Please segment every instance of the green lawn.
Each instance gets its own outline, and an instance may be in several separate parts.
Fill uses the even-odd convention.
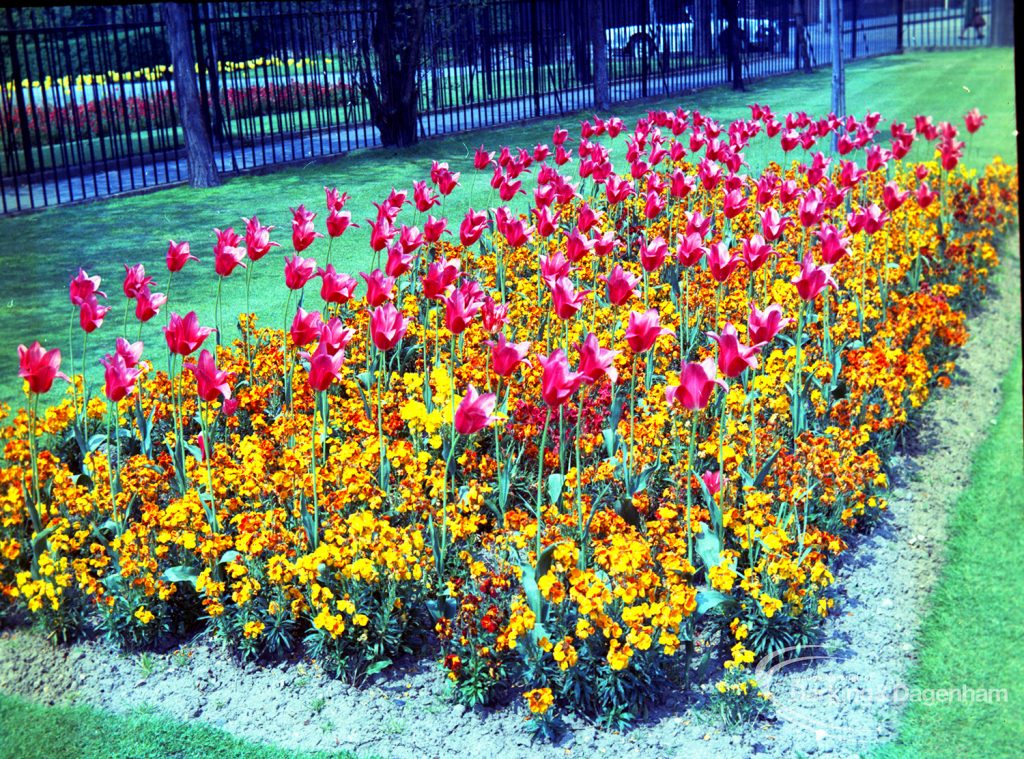
[[[125,716],[115,715],[83,706],[45,707],[17,697],[0,695],[0,759],[108,759],[112,757],[131,757],[135,759],[326,759],[356,759],[349,752],[311,753],[288,751],[270,746],[253,744],[240,740],[221,730],[197,723],[183,725],[173,720],[140,711]]]
[[[484,142],[491,150],[505,144],[530,146],[548,140],[556,123],[575,126],[579,117],[569,116],[426,141],[409,150],[367,150],[258,177],[234,177],[215,190],[198,191],[183,186],[141,196],[108,200],[0,219],[0,272],[0,373],[0,401],[19,402],[16,355],[17,344],[35,341],[67,351],[70,308],[65,287],[79,266],[102,276],[113,307],[107,325],[91,337],[90,366],[111,347],[121,328],[123,263],[142,262],[157,279],[157,291],[165,290],[164,255],[168,238],[191,240],[193,251],[204,259],[175,277],[170,309],[182,311],[196,309],[205,323],[212,323],[216,279],[212,267],[212,227],[243,226],[240,218],[254,214],[279,228],[275,236],[290,250],[290,208],[301,203],[322,212],[318,221],[322,231],[323,185],[335,185],[353,195],[350,208],[358,222],[374,213],[372,202],[381,200],[393,186],[411,188],[412,181],[428,176],[431,159],[446,160],[463,173],[463,184],[444,209],[456,226],[467,206],[479,208],[495,201],[484,174],[472,171],[472,148]],[[861,61],[850,66],[848,77],[848,109],[857,114],[876,109],[888,118],[909,120],[922,111],[960,123],[961,115],[975,105],[991,116],[986,126],[972,141],[970,159],[976,166],[998,153],[1015,161],[1013,61],[1012,50],[986,49],[941,53],[922,53]],[[748,113],[748,102],[770,103],[778,113],[799,109],[821,114],[829,109],[829,73],[821,71],[809,76],[798,74],[754,84],[745,94],[721,88],[660,100],[619,106],[614,110],[628,121],[656,107],[698,108],[725,121]],[[255,265],[253,309],[275,326],[283,321],[282,255],[277,251]],[[369,265],[368,230],[351,229],[335,248],[333,258],[337,266],[353,274]],[[239,270],[224,287],[224,315],[239,313],[244,305],[244,274]],[[163,325],[162,314],[142,336],[152,347],[163,343],[155,325]],[[320,240],[308,253],[324,260],[327,243]],[[763,158],[755,148],[748,157],[755,166]],[[75,329],[76,355],[81,355],[81,333]],[[98,382],[99,370],[92,370],[92,382]]]
[[[899,740],[878,754],[880,758],[913,757],[1019,757],[1024,740],[1024,657],[1020,656],[1024,639],[1024,581],[1019,566],[1024,526],[1024,464],[1021,363],[1019,358],[1003,381],[1003,406],[989,436],[976,454],[970,485],[958,501],[951,523],[946,565],[918,640],[919,660],[911,679],[912,692],[922,696],[906,707]],[[973,704],[962,691],[957,702],[939,703],[941,690],[958,690],[965,686],[972,690]],[[978,690],[985,690],[990,703],[978,698]],[[926,703],[931,693],[934,703]]]

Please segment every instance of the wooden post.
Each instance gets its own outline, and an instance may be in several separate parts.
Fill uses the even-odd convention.
[[[189,182],[190,186],[203,188],[218,186],[220,182],[209,137],[204,124],[194,72],[196,63],[189,32],[189,11],[187,6],[181,3],[161,3],[161,15],[164,21],[173,70],[178,117],[185,139]]]
[[[604,17],[604,0],[595,0],[590,10],[590,32],[594,69],[593,85],[595,109],[605,111],[609,110],[611,106],[608,67],[608,53]]]

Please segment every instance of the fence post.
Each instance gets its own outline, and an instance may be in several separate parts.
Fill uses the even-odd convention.
[[[531,0],[530,4],[531,24],[532,87],[533,93],[534,116],[540,116],[541,107],[540,102],[540,76],[541,54],[539,19],[537,5],[539,0]]]
[[[896,44],[897,52],[902,53],[904,52],[904,31],[905,15],[904,0],[897,0],[897,19],[896,23],[897,27],[897,37]]]
[[[856,59],[858,50],[857,44],[859,13],[858,14],[859,6],[858,0],[852,0],[852,23],[851,58]]]
[[[15,27],[12,9],[9,5],[6,9],[8,25],[10,31],[9,35],[12,67],[19,120],[23,137],[23,148],[25,160],[25,170],[28,174],[34,170],[34,164],[32,154],[32,134],[28,118],[25,100],[24,89],[21,84],[24,78],[21,71],[20,60],[16,43]]]

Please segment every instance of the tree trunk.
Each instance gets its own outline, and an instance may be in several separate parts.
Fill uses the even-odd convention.
[[[712,25],[712,0],[694,0],[694,32],[693,51],[696,58],[706,58],[711,56],[713,52]]]
[[[593,13],[589,3],[575,2],[564,9],[573,11],[573,15],[562,17],[562,22],[569,21],[568,35],[570,36],[575,75],[579,84],[588,85],[593,83],[593,74],[590,57],[589,32],[587,25],[576,22],[577,18],[582,18],[584,13]]]
[[[603,0],[595,0],[590,10],[590,35],[593,52],[594,72],[593,86],[595,108],[604,111],[610,110],[611,106],[608,65],[608,53],[604,19],[604,5]]]
[[[1010,0],[993,0],[989,37],[991,44],[1001,46],[1014,46],[1014,3]]]
[[[808,42],[806,27],[805,0],[793,0],[795,23],[796,45],[796,69],[802,69],[804,73],[812,74],[812,67]]]
[[[419,92],[417,82],[427,0],[375,0],[372,20],[363,31],[360,42],[362,56],[361,89],[370,107],[371,119],[379,132],[382,145],[386,147],[407,147],[417,142],[418,101]],[[371,60],[371,47],[376,60]]]
[[[832,75],[831,111],[840,117],[845,116],[845,65],[843,55],[843,29],[842,0],[829,0],[830,10]],[[833,149],[838,149],[838,130],[833,134]]]
[[[740,91],[744,90],[744,85],[742,71],[742,58],[744,37],[739,28],[737,0],[723,0],[723,7],[727,23],[726,36],[727,43],[725,52],[727,57],[733,89]]]
[[[178,117],[185,140],[189,181],[190,186],[202,188],[218,186],[220,182],[209,137],[203,121],[194,73],[196,63],[189,35],[189,9],[184,3],[161,3],[161,15],[165,25],[168,45],[172,62]]]

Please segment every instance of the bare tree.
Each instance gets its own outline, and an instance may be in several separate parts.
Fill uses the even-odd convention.
[[[360,88],[370,107],[371,119],[379,131],[382,144],[389,147],[405,147],[417,142],[418,99],[419,93],[418,78],[427,0],[373,0],[367,21],[363,28],[359,43],[362,65]]]
[[[694,11],[693,15],[694,27],[693,31],[694,37],[693,46],[694,57],[701,58],[709,57],[713,52],[712,18],[713,0],[694,0]]]
[[[165,25],[168,45],[172,62],[178,117],[185,139],[188,173],[190,186],[203,188],[218,186],[220,182],[213,154],[209,133],[204,122],[194,74],[196,63],[189,32],[189,7],[184,3],[167,2],[161,4],[161,15]]]
[[[802,68],[804,73],[812,73],[812,68],[806,26],[805,0],[793,0],[793,5],[795,21],[796,43],[796,68]]]

